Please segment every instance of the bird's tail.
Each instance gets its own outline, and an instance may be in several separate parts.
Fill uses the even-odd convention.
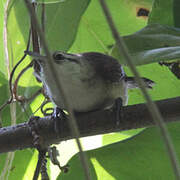
[[[129,89],[138,88],[139,88],[138,84],[136,83],[138,82],[136,82],[134,77],[125,77],[125,81],[127,82],[128,86]],[[140,79],[142,79],[144,83],[146,88],[152,89],[152,88],[155,84],[155,82],[149,79],[143,77]]]

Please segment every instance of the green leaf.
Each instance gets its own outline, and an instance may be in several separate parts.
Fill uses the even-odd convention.
[[[7,80],[4,74],[0,71],[0,85],[7,84]]]
[[[117,133],[112,133],[103,135],[102,140],[103,147],[105,145],[106,145],[121,141],[129,138],[138,134],[144,130],[144,128],[138,128],[140,129],[135,129],[124,131]]]
[[[165,148],[157,128],[148,128],[143,132],[132,138],[113,144],[94,150],[88,151],[87,153],[89,161],[90,168],[93,179],[101,179],[105,180],[123,179],[129,180],[136,179],[155,179],[164,180],[175,179],[171,165]],[[67,174],[61,173],[58,178],[63,180],[70,179],[76,179],[83,180],[84,178],[80,164],[78,155],[75,155],[68,163],[70,165],[70,169]],[[168,125],[168,126],[175,148],[179,158],[180,158],[180,152],[179,133],[180,123],[172,123]]]
[[[174,24],[173,5],[174,0],[155,0],[153,4],[152,10],[151,12],[148,20],[148,24],[157,23],[165,25],[173,26],[174,28]]]
[[[173,3],[173,9],[174,21],[174,25],[175,27],[179,27],[180,29],[180,24],[179,20],[180,16],[179,14],[180,2],[179,0],[174,0]]]
[[[110,31],[110,30],[99,3],[100,1],[92,0],[87,9],[85,13],[82,17],[78,30],[77,37],[70,50],[70,51],[75,53],[80,52],[93,51],[107,53],[109,52],[114,44],[114,40]],[[109,7],[119,32],[123,35],[131,34],[137,31],[145,26],[148,18],[137,16],[137,10],[141,8],[146,8],[144,9],[151,10],[152,0],[139,0],[135,1],[129,0],[123,1],[125,0],[115,0],[111,1],[107,1],[108,7]]]
[[[153,4],[152,10],[149,16],[148,23],[148,24],[157,23],[165,25],[167,25],[175,27],[180,27],[179,16],[180,18],[179,13],[180,1],[178,0],[155,0]]]
[[[41,4],[46,4],[55,3],[64,2],[68,0],[34,0],[34,2]]]
[[[45,29],[47,34],[46,35],[46,36],[50,50],[55,51],[57,50],[66,51],[69,49],[73,42],[75,38],[79,23],[81,17],[88,5],[89,1],[90,0],[80,0],[76,1],[72,0],[69,0],[62,3],[50,4],[46,5],[46,25]]]
[[[34,153],[34,152],[35,151],[27,149],[29,150],[25,150],[17,151],[15,152],[14,157],[11,168],[8,173],[9,173],[8,180],[13,180],[14,178],[19,179],[27,178],[28,177],[24,177],[26,170],[29,165],[29,163]],[[3,157],[6,157],[1,155],[1,158],[0,163],[1,161],[0,173],[0,175],[4,166],[4,163],[6,159]],[[34,169],[36,165],[36,161],[34,164]]]
[[[3,41],[4,43],[3,38],[3,31],[4,17],[4,13],[5,9],[4,11],[5,4],[5,0],[1,0],[3,1],[0,1],[0,8],[1,12],[0,21],[0,28],[1,26],[0,31],[0,43],[1,41],[0,46],[0,71],[2,74],[6,74],[6,64],[5,66],[6,62],[5,64],[4,50]]]
[[[161,25],[157,24],[152,24],[147,26],[141,30],[133,34],[128,36],[124,36],[123,38],[128,48],[130,54],[133,59],[134,64],[137,65],[148,64],[150,63],[163,61],[168,60],[172,60],[180,58],[180,29]],[[126,63],[123,57],[119,52],[117,47],[115,46],[112,51],[112,55],[117,58],[120,62],[121,64],[125,64],[126,66]]]

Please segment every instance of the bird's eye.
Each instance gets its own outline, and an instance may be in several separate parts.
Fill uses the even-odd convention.
[[[60,53],[54,53],[53,56],[54,59],[57,60],[64,60],[66,58]]]

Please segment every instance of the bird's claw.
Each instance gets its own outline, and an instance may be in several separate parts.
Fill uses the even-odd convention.
[[[52,117],[54,121],[54,129],[57,135],[59,135],[59,134],[62,130],[62,122],[65,118],[66,120],[66,116],[63,110],[58,107],[57,107],[55,108],[54,109],[54,113],[53,111]]]

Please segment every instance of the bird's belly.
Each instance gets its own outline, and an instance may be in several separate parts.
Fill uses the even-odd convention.
[[[88,89],[90,90],[74,90],[71,95],[70,94],[68,98],[70,103],[70,104],[73,109],[74,110],[78,112],[86,112],[104,108],[105,105],[106,107],[107,101],[108,101],[106,96],[102,94],[104,93],[99,91],[101,90],[92,89]]]
[[[79,112],[85,112],[92,111],[100,109],[103,109],[113,104],[114,100],[109,94],[108,91],[107,87],[100,81],[96,81],[92,83],[87,83],[79,81],[76,81],[76,83],[69,82],[69,83],[64,82],[63,85],[64,91],[70,105],[73,110]],[[48,93],[51,99],[56,105],[62,109],[66,109],[65,104],[63,100],[61,92],[57,93],[57,89],[55,88],[50,88],[52,89],[47,88]]]

